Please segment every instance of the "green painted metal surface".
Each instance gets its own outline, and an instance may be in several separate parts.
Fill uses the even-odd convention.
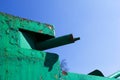
[[[56,62],[53,67],[51,71],[47,71],[49,70],[49,66],[47,67],[44,65],[46,60],[45,61],[46,54],[49,54],[44,52],[43,52],[30,49],[14,48],[15,49],[9,48],[5,48],[7,49],[0,49],[1,53],[0,51],[0,71],[1,69],[0,76],[0,80],[47,80],[48,77],[50,80],[55,79],[57,79],[59,75],[59,69],[60,71],[59,62],[57,58]],[[53,56],[58,56],[55,54],[50,54]],[[49,59],[50,60],[52,61],[53,60]],[[47,62],[50,63],[49,61]]]
[[[78,74],[72,73],[68,73],[68,75],[67,76],[63,76],[62,79],[65,80],[116,80],[118,79],[104,77],[96,76],[90,75]]]
[[[53,53],[46,52],[38,50],[37,51],[36,45],[40,45],[38,46],[41,47],[46,44],[48,43],[50,44],[45,46],[47,46],[50,48],[52,48],[48,45],[54,45],[53,47],[55,47],[70,43],[74,42],[74,41],[79,39],[80,38],[75,38],[75,39],[68,36],[67,37],[65,36],[58,38],[53,38],[55,37],[54,30],[53,26],[46,24],[41,23],[30,20],[25,19],[23,18],[17,17],[4,13],[0,13],[0,55],[0,80],[118,80],[114,78],[102,77],[104,76],[87,75],[71,73],[67,72],[67,75],[63,74],[61,69],[60,66],[59,56],[57,54]]]
[[[8,34],[9,32],[8,28],[18,30],[20,28],[32,31],[39,33],[42,33],[47,34],[53,36],[54,36],[54,29],[52,25],[46,24],[41,23],[36,21],[28,20],[27,19],[14,16],[4,13],[1,13],[0,11],[0,26],[3,28],[0,28],[0,29],[4,30],[8,30]]]

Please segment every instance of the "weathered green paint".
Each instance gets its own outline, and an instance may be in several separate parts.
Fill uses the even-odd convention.
[[[43,33],[47,38],[44,40],[49,39],[54,37],[54,30],[52,26],[50,25],[37,22],[21,18],[13,16],[8,14],[2,13],[0,13],[0,50],[0,71],[1,69],[0,76],[0,80],[47,80],[47,78],[52,79],[57,79],[59,75],[60,71],[59,63],[58,59],[54,64],[51,65],[53,66],[51,71],[47,71],[49,70],[49,66],[47,67],[46,68],[44,64],[45,60],[45,59],[48,53],[43,52],[41,51],[33,50],[31,47],[35,46],[32,44],[30,43],[34,43],[33,42],[35,38],[40,37],[43,37]],[[23,30],[23,32],[19,29],[27,30],[31,34],[26,34]],[[53,56],[56,55],[58,54],[49,54]],[[52,59],[48,59],[51,61],[52,61]],[[29,43],[28,41],[27,39],[29,39]]]
[[[0,80],[118,80],[114,78],[112,78],[102,77],[90,75],[77,74],[68,72],[68,75],[63,75],[60,66],[59,57],[57,54],[53,53],[47,53],[43,51],[36,50],[36,46],[37,42],[41,42],[54,38],[55,34],[54,33],[54,28],[50,25],[37,22],[33,21],[18,17],[13,16],[8,14],[2,13],[0,13],[0,54]],[[58,42],[61,41],[61,40],[58,40]],[[74,43],[74,38],[73,41]],[[61,39],[63,40],[65,39]],[[56,44],[58,44],[57,42]],[[69,41],[69,38],[68,39]],[[67,41],[66,42],[67,44]]]
[[[0,45],[0,47],[4,48],[5,47],[16,47],[14,46],[19,47],[21,45],[20,40],[21,36],[20,38],[20,29],[24,29],[26,30],[35,32],[39,34],[39,33],[44,34],[46,34],[51,37],[54,36],[54,30],[52,26],[41,23],[36,22],[29,20],[28,20],[21,18],[12,16],[7,14],[1,13],[0,14],[0,37],[1,41],[0,39],[0,44],[4,44],[5,45]]]
[[[24,19],[26,18],[22,18],[18,17],[3,13],[0,12],[0,26],[3,28],[0,28],[0,29],[7,30],[8,30],[8,34],[10,29],[18,30],[20,28],[32,31],[39,33],[49,34],[48,35],[54,36],[54,29],[52,25],[40,23],[35,21]]]
[[[60,68],[59,65],[59,61],[56,62],[53,67],[51,71],[49,73],[48,69],[50,68],[44,66],[45,58],[47,53],[43,52],[30,49],[14,48],[15,49],[9,48],[5,48],[7,49],[0,49],[0,71],[1,69],[0,76],[0,80],[47,80],[48,77],[50,80],[58,78],[58,77],[55,76],[59,76],[60,71],[59,73]],[[53,55],[57,55],[55,54],[50,54]]]

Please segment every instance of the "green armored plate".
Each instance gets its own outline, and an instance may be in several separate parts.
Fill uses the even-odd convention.
[[[32,31],[39,33],[47,34],[52,36],[56,35],[54,34],[54,30],[53,26],[48,24],[42,23],[35,21],[29,20],[27,19],[14,16],[4,13],[0,12],[0,26],[2,26],[6,27],[7,29],[7,27],[14,28],[15,29],[20,28]],[[1,27],[0,28],[3,29]]]
[[[58,38],[54,38],[55,34],[54,33],[54,29],[51,25],[40,23],[35,21],[29,20],[22,18],[13,16],[8,14],[2,13],[0,13],[0,80],[117,80],[115,79],[108,78],[104,77],[101,77],[89,75],[76,74],[72,73],[68,73],[68,75],[63,75],[60,66],[59,56],[58,55],[54,53],[50,53],[38,50],[37,50],[36,46],[37,44],[39,48],[43,47],[45,49],[40,49],[42,50],[51,48],[51,44],[52,46],[53,47],[60,46],[65,44],[72,43],[80,38],[73,38],[72,35],[65,36]]]
[[[68,73],[68,75],[66,76],[62,76],[61,79],[66,80],[116,80],[118,79],[104,77],[97,76],[89,75],[80,74],[72,73]]]

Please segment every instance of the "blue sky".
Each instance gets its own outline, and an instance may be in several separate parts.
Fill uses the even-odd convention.
[[[120,31],[120,1],[118,0],[4,0],[0,2],[0,11],[3,12],[9,13],[18,16],[23,17],[37,21],[54,25],[56,32],[56,36],[60,36],[65,35],[71,33],[76,37],[81,37],[81,40],[76,42],[76,43],[57,48],[48,50],[48,51],[53,52],[55,52],[59,54],[61,59],[66,59],[67,61],[68,67],[71,72],[86,74],[94,70],[95,69],[99,69],[107,76],[116,71],[120,70],[120,61],[119,63],[120,57],[120,35],[119,37]]]

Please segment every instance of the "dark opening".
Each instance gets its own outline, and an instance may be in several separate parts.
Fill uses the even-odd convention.
[[[55,37],[53,36],[52,36],[45,34],[35,32],[23,29],[19,29],[20,33],[21,31],[23,35],[31,47],[33,49],[37,49],[36,46],[37,43],[40,42],[53,38]]]

